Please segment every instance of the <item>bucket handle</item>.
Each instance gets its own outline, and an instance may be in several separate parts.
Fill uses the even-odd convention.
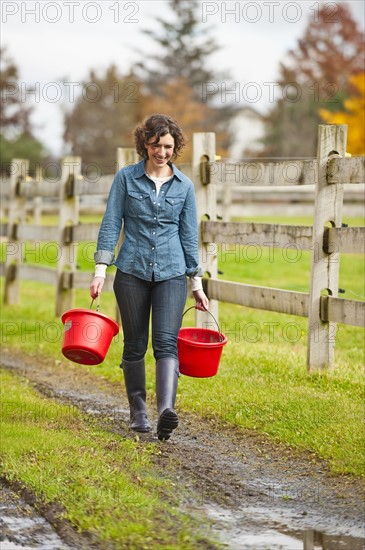
[[[218,328],[219,337],[219,341],[222,342],[223,342],[224,339],[221,332],[220,327],[217,321],[213,315],[209,310],[206,310],[206,313],[209,313],[211,317],[212,317]],[[195,306],[192,306],[187,309],[186,309],[182,315],[182,318],[189,310],[193,309],[197,309],[196,308]]]
[[[100,294],[97,295],[96,312],[100,311],[99,310],[100,306]],[[95,298],[93,298],[91,302],[89,310],[90,309],[92,309],[93,304],[95,300]]]

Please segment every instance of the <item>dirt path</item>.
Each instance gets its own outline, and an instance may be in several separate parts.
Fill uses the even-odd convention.
[[[364,486],[361,481],[345,476],[333,476],[325,462],[317,459],[311,454],[297,452],[283,446],[275,445],[263,436],[202,420],[191,414],[180,414],[180,425],[169,442],[160,443],[161,454],[156,457],[156,467],[183,486],[190,496],[184,506],[192,513],[199,510],[212,519],[212,532],[232,549],[301,549],[310,550],[315,548],[359,550],[365,548],[364,529]],[[39,358],[31,360],[5,352],[2,356],[2,366],[26,377],[45,395],[69,403],[98,418],[107,420],[104,427],[126,437],[135,437],[128,427],[128,409],[126,397],[117,385],[100,379],[76,366],[62,369]],[[158,441],[155,432],[141,435],[141,441]],[[151,414],[151,419],[155,424],[156,418]]]

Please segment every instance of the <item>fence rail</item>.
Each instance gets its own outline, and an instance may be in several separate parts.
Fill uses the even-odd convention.
[[[283,248],[289,244],[294,244],[303,249],[309,249],[312,244],[312,227],[304,226],[279,225],[259,223],[225,222],[203,221],[201,224],[201,235],[204,243],[231,243],[245,245],[254,243],[259,246],[272,246],[274,243],[277,248]]]
[[[202,282],[211,302],[212,313],[217,317],[219,301],[275,312],[308,317],[307,369],[331,367],[334,361],[334,338],[337,322],[363,327],[365,323],[365,303],[338,298],[338,273],[339,267],[338,254],[364,253],[364,227],[342,227],[342,215],[344,184],[363,184],[365,180],[365,157],[346,157],[346,125],[319,126],[318,141],[318,154],[316,159],[294,159],[277,162],[254,162],[224,163],[215,161],[215,135],[211,133],[194,134],[192,164],[182,168],[195,184],[199,221],[199,246],[203,267],[207,275]],[[15,305],[19,299],[19,280],[34,280],[56,286],[56,315],[73,306],[74,289],[88,287],[93,273],[78,271],[76,263],[78,244],[97,240],[99,224],[81,224],[79,220],[80,198],[92,195],[106,199],[114,176],[104,176],[96,182],[82,177],[80,157],[67,157],[63,160],[61,178],[55,182],[31,180],[28,175],[28,161],[17,159],[12,162],[9,189],[1,192],[9,197],[8,222],[1,225],[0,235],[7,238],[7,256],[5,264],[0,264],[0,273],[5,276],[4,302]],[[311,251],[312,258],[310,293],[218,280],[218,246],[249,245],[280,248],[298,248]],[[283,225],[251,222],[247,223],[226,221],[235,187],[237,183],[246,186],[273,194],[284,186],[286,193],[310,187],[315,189],[314,218],[313,226]],[[26,201],[30,199],[37,201],[41,197],[58,199],[59,211],[59,226],[43,226],[25,223]],[[24,246],[28,243],[57,243],[59,251],[55,268],[23,263]],[[117,149],[117,166],[121,167],[137,160],[133,149]],[[216,221],[218,216],[217,188],[223,185],[222,202],[225,221]],[[200,326],[204,319],[202,312],[196,312],[196,321]],[[112,280],[108,278],[104,290],[112,290]]]

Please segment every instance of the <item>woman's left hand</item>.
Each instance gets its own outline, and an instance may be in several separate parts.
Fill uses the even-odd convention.
[[[197,291],[193,291],[193,295],[196,302],[195,308],[201,311],[208,311],[209,307],[209,301],[203,290],[195,290]]]

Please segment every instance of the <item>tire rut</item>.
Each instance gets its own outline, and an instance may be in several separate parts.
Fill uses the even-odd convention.
[[[258,529],[262,532],[274,532],[301,538],[301,533],[326,533],[333,538],[340,537],[343,548],[363,549],[364,504],[362,480],[348,476],[336,476],[332,474],[328,465],[310,453],[300,452],[286,446],[272,443],[268,438],[250,431],[244,431],[184,412],[179,412],[180,425],[168,442],[159,442],[155,431],[148,434],[139,434],[139,442],[153,442],[158,444],[160,452],[154,457],[155,465],[161,475],[173,479],[177,489],[181,486],[184,497],[183,508],[192,513],[197,512],[206,514],[215,524],[214,530],[224,542],[230,541],[229,548],[244,548],[244,534],[252,533]],[[136,434],[128,429],[129,411],[126,397],[118,384],[103,380],[84,369],[71,365],[50,364],[41,358],[27,358],[4,353],[1,362],[3,367],[27,378],[44,395],[71,405],[99,419],[105,429],[135,440]],[[153,412],[150,417],[155,427],[157,419]],[[151,401],[147,404],[152,411],[155,404]],[[343,545],[350,536],[350,546]]]

